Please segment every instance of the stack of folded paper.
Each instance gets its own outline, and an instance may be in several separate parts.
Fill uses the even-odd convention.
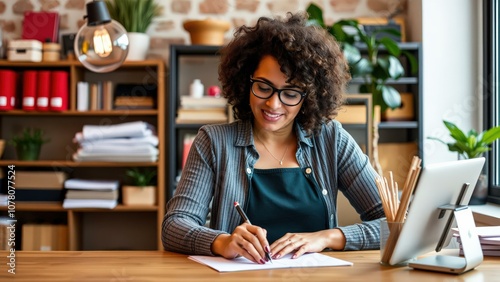
[[[72,179],[66,180],[64,185],[67,190],[65,198],[62,206],[67,209],[82,208],[105,208],[112,209],[117,206],[119,182],[118,180],[96,180],[76,179]]]
[[[500,256],[500,226],[482,226],[480,227],[476,227],[476,232],[479,238],[480,243],[482,251],[484,256]],[[460,245],[460,254],[463,255],[463,251],[458,229],[454,228],[453,231],[454,231],[453,235],[458,238],[456,239]]]
[[[157,161],[158,155],[158,138],[155,134],[154,128],[148,123],[140,121],[131,122],[113,125],[84,125],[82,132],[77,133],[74,140],[78,143],[80,148],[73,156],[74,161],[101,161],[124,162],[153,162]]]

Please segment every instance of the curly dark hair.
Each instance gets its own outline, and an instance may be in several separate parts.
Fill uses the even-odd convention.
[[[231,42],[220,50],[221,54],[221,61],[218,72],[223,95],[234,108],[234,115],[236,119],[245,120],[254,119],[249,104],[250,94],[250,77],[256,69],[263,55],[270,55],[276,58],[280,66],[281,71],[287,76],[287,82],[298,87],[307,94],[300,112],[296,118],[300,126],[310,134],[318,133],[322,124],[336,115],[344,99],[343,95],[346,85],[350,78],[347,63],[339,46],[333,37],[322,28],[317,26],[307,25],[307,13],[288,13],[286,18],[273,18],[261,17],[254,27],[242,26],[237,29]]]

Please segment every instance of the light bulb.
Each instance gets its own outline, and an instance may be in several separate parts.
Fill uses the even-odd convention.
[[[127,56],[128,52],[129,40],[127,36],[127,31],[116,21],[111,19],[105,3],[101,1],[94,1],[87,4],[87,23],[83,25],[75,36],[74,47],[76,58],[89,70],[100,73],[113,71],[122,65]]]
[[[112,44],[109,33],[104,29],[102,29],[94,31],[93,44],[94,42],[94,50],[97,55],[101,57],[108,57],[112,52]]]

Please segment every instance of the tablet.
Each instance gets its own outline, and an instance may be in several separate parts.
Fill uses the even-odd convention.
[[[451,219],[452,211],[439,209],[439,207],[450,204],[454,205],[458,204],[467,205],[470,200],[473,191],[485,162],[485,158],[477,158],[473,159],[461,160],[428,165],[422,169],[410,206],[408,210],[408,214],[388,264],[394,265],[402,263],[410,260],[426,253],[439,249],[438,244],[446,246],[449,242],[451,237],[450,227],[453,222]],[[465,183],[469,183],[469,189],[465,190],[463,197],[461,194]],[[456,201],[460,198],[462,198],[459,202]]]

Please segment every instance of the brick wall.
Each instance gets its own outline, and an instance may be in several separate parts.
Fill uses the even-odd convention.
[[[311,0],[156,0],[156,2],[163,6],[163,15],[155,19],[148,32],[151,38],[151,49],[149,53],[150,57],[161,57],[167,60],[168,44],[189,44],[189,34],[183,29],[182,24],[185,20],[210,18],[229,20],[232,24],[233,28],[245,24],[251,25],[261,16],[283,15],[288,11],[297,11],[306,9]],[[85,4],[91,0],[0,0],[0,24],[3,30],[4,39],[15,39],[21,36],[23,15],[25,11],[48,11],[57,12],[61,15],[60,34],[75,33],[83,22],[83,17],[85,13]],[[398,7],[402,9],[404,14],[406,0],[317,0],[312,1],[323,7],[325,19],[329,22],[333,22],[341,18],[364,17],[385,17]],[[226,33],[226,39],[231,39],[232,29]]]

